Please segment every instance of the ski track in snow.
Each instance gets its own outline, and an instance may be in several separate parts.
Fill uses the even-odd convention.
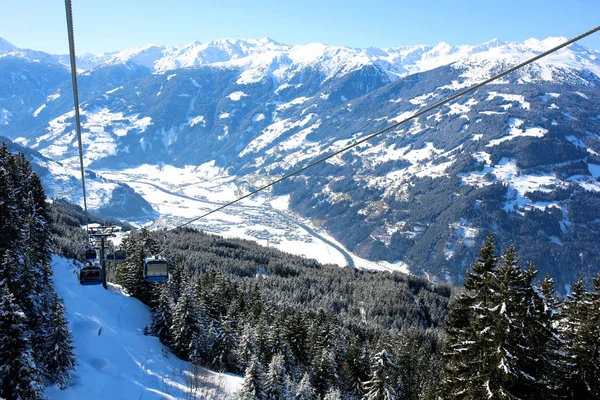
[[[64,299],[77,357],[77,366],[70,384],[64,391],[54,387],[48,387],[45,394],[50,400],[141,399],[190,399],[187,388],[185,371],[190,371],[190,364],[179,359],[165,349],[157,338],[143,335],[143,328],[151,322],[151,311],[137,299],[122,294],[119,286],[110,285],[108,291],[99,286],[80,286],[77,281],[74,262],[54,255],[52,262],[54,283],[59,296]],[[235,398],[234,394],[241,386],[242,378],[231,374],[221,374],[201,368],[205,389],[197,398],[208,399],[220,399]]]

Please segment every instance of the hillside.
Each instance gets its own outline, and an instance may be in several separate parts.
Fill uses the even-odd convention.
[[[63,390],[51,386],[45,392],[49,399],[63,400],[74,399],[174,399],[191,398],[194,388],[191,364],[180,360],[163,347],[158,338],[144,335],[144,328],[151,323],[151,311],[137,299],[124,295],[118,286],[110,285],[108,292],[100,286],[80,286],[75,275],[76,266],[72,260],[54,256],[52,261],[53,281],[58,294],[65,300],[66,314],[73,337],[78,364],[68,387]],[[195,369],[198,375],[195,398],[212,399],[235,398],[234,392],[239,389],[241,378],[236,376],[216,373],[201,367]]]
[[[312,226],[319,226],[355,255],[372,260],[409,264],[410,272],[459,283],[487,234],[492,231],[504,248],[514,242],[523,258],[535,260],[541,271],[554,274],[561,289],[581,273],[590,278],[597,269],[600,251],[594,238],[600,216],[597,212],[600,173],[599,52],[575,44],[472,94],[275,187],[267,196],[289,196],[289,210],[299,214]],[[173,47],[147,45],[99,58],[80,77],[84,138],[84,157],[87,168],[112,179],[143,164],[184,168],[211,164],[229,179],[227,190],[239,195],[244,193],[407,116],[493,74],[560,43],[564,37],[511,43],[495,40],[476,46],[452,46],[445,44],[384,49],[360,49],[322,45],[288,46],[268,39],[224,40]],[[0,97],[0,133],[72,168],[78,166],[69,83],[61,58],[15,49],[0,55],[0,69],[8,77]],[[181,223],[181,216],[200,213],[169,209],[161,214],[161,224]],[[169,185],[169,191],[185,194],[200,176]],[[147,179],[132,172],[127,177],[137,179],[137,189],[155,209],[162,206],[139,188]],[[105,180],[106,191],[97,186],[99,208],[113,190]],[[257,228],[273,220],[266,200],[261,205],[267,215]],[[238,211],[228,210],[217,224],[237,218]],[[24,105],[14,103],[13,93],[20,93]],[[256,240],[264,239],[264,234],[253,234]]]

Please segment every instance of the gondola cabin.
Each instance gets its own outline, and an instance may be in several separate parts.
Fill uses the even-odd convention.
[[[167,260],[161,258],[155,257],[145,258],[144,269],[143,273],[145,281],[150,282],[163,282],[168,280],[168,264]]]
[[[98,264],[93,265],[89,264],[85,267],[80,269],[78,276],[80,285],[98,285],[102,283],[101,268]]]
[[[123,249],[118,249],[114,251],[114,260],[117,261],[122,261],[126,259],[126,251]]]
[[[97,254],[95,249],[93,248],[87,248],[85,251],[85,259],[88,261],[92,261],[96,259],[97,258]]]

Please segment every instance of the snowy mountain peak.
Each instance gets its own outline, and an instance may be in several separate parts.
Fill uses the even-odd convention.
[[[531,38],[522,42],[526,47],[534,51],[542,52],[546,51],[563,43],[567,41],[568,39],[564,37],[548,37],[548,38],[541,40],[535,38]]]
[[[0,54],[4,54],[14,50],[18,48],[4,39],[0,37]]]

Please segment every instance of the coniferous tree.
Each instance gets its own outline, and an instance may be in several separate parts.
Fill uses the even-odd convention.
[[[460,295],[450,313],[446,328],[448,338],[445,355],[447,360],[446,367],[446,378],[444,382],[445,398],[469,399],[486,398],[489,394],[489,378],[485,372],[498,367],[494,360],[495,356],[489,352],[494,346],[494,339],[491,335],[491,329],[495,318],[490,309],[493,305],[492,301],[495,291],[495,275],[497,267],[497,258],[494,254],[495,250],[493,236],[490,234],[479,252],[479,258],[465,278],[464,285],[466,292]]]
[[[268,366],[264,381],[264,388],[267,400],[274,400],[288,398],[290,394],[286,385],[286,377],[285,360],[283,354],[278,353],[273,356],[271,361]]]
[[[249,362],[244,374],[244,380],[239,398],[245,400],[262,400],[266,398],[263,385],[264,375],[264,369],[257,356],[255,356]]]
[[[190,286],[184,288],[184,291],[174,309],[173,320],[173,324],[170,329],[172,336],[173,349],[176,355],[184,360],[188,359],[194,348],[194,344],[199,334],[199,315],[198,310],[191,293]]]
[[[586,373],[586,382],[590,393],[596,398],[600,398],[600,272],[593,280],[592,278],[593,288],[590,297],[590,302],[588,306],[588,318],[584,327],[584,337],[586,341],[586,346],[588,350],[588,369]]]
[[[547,274],[537,286],[538,297],[534,299],[536,316],[526,322],[526,327],[533,331],[533,340],[530,341],[531,353],[536,359],[534,376],[538,379],[538,394],[540,398],[557,398],[563,391],[561,387],[562,379],[562,372],[564,368],[564,355],[561,350],[562,344],[558,328],[560,317],[559,311],[560,303],[556,296],[554,281]]]
[[[581,277],[571,286],[571,290],[563,304],[562,313],[563,317],[560,322],[561,337],[564,341],[563,349],[567,358],[564,373],[565,391],[566,397],[576,399],[588,397],[588,390],[587,373],[589,366],[589,356],[585,333],[586,320],[590,317],[587,306],[591,301],[590,293],[586,289],[583,279]]]
[[[166,345],[170,345],[171,333],[170,329],[174,320],[172,318],[174,310],[173,301],[170,295],[169,284],[167,284],[162,286],[157,304],[153,311],[152,315],[151,334],[159,338],[162,343]]]
[[[368,371],[369,367],[367,358],[365,355],[358,338],[354,337],[349,341],[345,359],[344,359],[340,368],[340,373],[344,387],[343,389],[352,396],[359,398],[363,396],[362,383],[368,380]]]
[[[397,394],[394,387],[397,367],[391,358],[390,354],[386,350],[382,350],[373,357],[372,372],[369,381],[364,383],[364,389],[365,393],[364,398],[370,400],[393,400],[397,399]]]
[[[323,398],[325,400],[343,400],[342,393],[339,388],[335,387],[333,387],[328,390]]]
[[[311,382],[309,374],[305,372],[302,377],[296,388],[294,399],[301,400],[313,400],[317,399],[316,392]]]
[[[51,324],[47,338],[48,353],[44,355],[47,374],[51,382],[57,383],[61,389],[65,388],[70,379],[70,371],[74,369],[76,365],[76,360],[73,352],[72,335],[68,328],[68,322],[65,316],[65,310],[61,299],[56,299],[52,312]]]
[[[2,298],[0,304],[0,347],[0,396],[7,399],[14,399],[31,400],[43,398],[43,387],[41,383],[41,377],[36,367],[29,338],[29,333],[26,327],[26,316],[19,308],[12,293],[4,284],[0,284]]]

